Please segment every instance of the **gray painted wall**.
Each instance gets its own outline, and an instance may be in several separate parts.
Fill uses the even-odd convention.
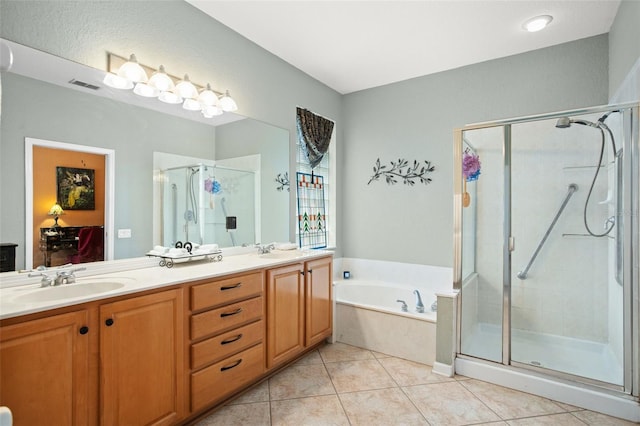
[[[453,231],[453,157],[452,130],[470,123],[603,104],[607,102],[607,69],[608,45],[607,34],[495,60],[351,94],[344,96],[343,135],[345,143],[342,161],[343,213],[342,234],[344,257],[378,259],[452,267],[453,249],[452,239]],[[436,167],[432,183],[426,186],[418,183],[412,187],[399,183],[392,187],[381,181],[367,184],[377,157],[385,164],[402,157],[411,160],[430,160]]]
[[[640,58],[640,1],[634,0],[623,0],[620,4],[619,9],[609,33],[609,96],[612,97],[616,94],[634,65]],[[636,93],[633,99],[637,100],[640,93]]]

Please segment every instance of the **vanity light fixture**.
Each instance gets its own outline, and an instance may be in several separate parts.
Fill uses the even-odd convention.
[[[524,22],[523,27],[526,31],[531,32],[536,32],[541,30],[545,28],[550,24],[553,19],[553,17],[549,15],[539,15],[528,20]]]
[[[204,88],[191,82],[186,73],[181,81],[174,76],[167,74],[163,65],[157,70],[138,63],[134,53],[128,59],[108,52],[108,71],[103,81],[107,86],[118,89],[127,90],[133,89],[134,94],[144,97],[155,98],[165,103],[172,104],[181,104],[185,110],[194,111],[201,111],[204,117],[209,118],[229,112],[239,109],[227,90],[225,94],[213,90],[209,84]],[[147,75],[152,75],[148,79]]]

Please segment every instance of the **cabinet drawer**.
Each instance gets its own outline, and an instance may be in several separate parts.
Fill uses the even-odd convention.
[[[221,332],[253,320],[262,318],[263,314],[263,297],[257,297],[255,298],[231,304],[209,311],[191,316],[191,339],[196,339]]]
[[[264,320],[258,321],[224,333],[191,346],[191,365],[192,369],[196,369],[210,363],[225,358],[231,354],[239,351],[255,344],[263,340],[264,336]]]
[[[234,278],[225,279],[192,286],[191,289],[191,309],[195,311],[207,308],[213,307],[249,297],[261,295],[263,291],[263,275],[261,271],[255,273],[238,276]]]
[[[191,375],[191,397],[192,411],[198,410],[234,392],[244,385],[255,380],[264,373],[264,351],[263,344],[259,344]]]

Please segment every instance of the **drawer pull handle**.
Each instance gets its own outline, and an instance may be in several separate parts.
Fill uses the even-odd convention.
[[[239,340],[243,337],[243,334],[238,334],[238,335],[232,338],[225,340],[221,341],[221,343],[219,344],[224,345],[229,344],[235,342]]]
[[[233,285],[228,286],[224,286],[219,289],[222,291],[224,291],[234,289],[241,287],[242,283],[240,282],[237,283]]]
[[[235,368],[236,367],[241,364],[242,360],[241,358],[234,363],[233,364],[228,366],[222,367],[220,369],[221,372],[231,369]]]
[[[222,318],[230,316],[236,315],[242,312],[244,310],[241,308],[239,308],[232,312],[225,312],[220,314],[221,319]]]

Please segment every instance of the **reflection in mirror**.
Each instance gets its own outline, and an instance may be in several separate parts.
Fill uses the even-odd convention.
[[[170,110],[159,110],[168,106],[160,102],[149,102],[133,94],[106,87],[102,82],[105,72],[2,40],[11,46],[14,54],[14,65],[9,71],[2,71],[0,183],[3,200],[13,200],[10,209],[7,202],[1,208],[3,222],[0,238],[1,242],[18,243],[15,269],[32,268],[40,263],[26,264],[25,252],[33,252],[33,240],[26,240],[25,159],[25,138],[31,137],[72,144],[105,148],[115,151],[114,191],[113,200],[115,210],[113,229],[105,229],[106,236],[115,235],[113,246],[114,259],[141,257],[163,236],[156,215],[160,216],[160,198],[152,181],[154,170],[202,163],[223,170],[223,160],[259,155],[259,164],[251,172],[254,176],[254,193],[246,196],[254,200],[253,232],[249,225],[251,218],[242,219],[230,194],[225,199],[228,216],[237,216],[236,244],[259,242],[289,241],[289,193],[277,190],[276,175],[289,171],[289,134],[286,130],[237,115],[227,113],[208,121],[200,115],[184,111],[178,106]],[[187,157],[196,161],[159,167],[154,166],[154,152]],[[234,244],[225,228],[213,237],[222,247]],[[221,215],[208,219],[218,227],[222,227],[222,206],[214,194],[215,213]],[[81,81],[96,86],[96,90],[68,83],[72,80]],[[81,226],[90,224],[72,222],[68,214],[63,222],[67,226]],[[205,205],[209,205],[206,191],[203,195]]]

